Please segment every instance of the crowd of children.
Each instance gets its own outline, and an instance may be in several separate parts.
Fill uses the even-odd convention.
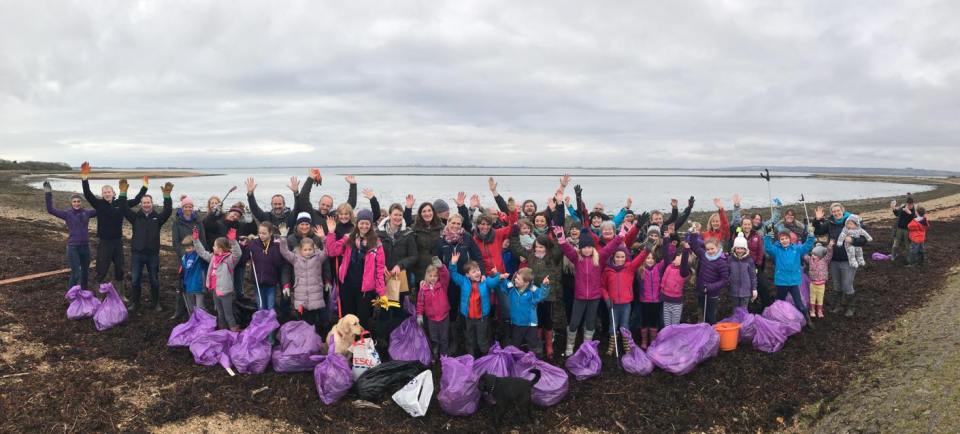
[[[263,211],[254,199],[255,180],[247,179],[248,208],[240,201],[223,214],[220,198],[211,198],[204,218],[187,195],[181,196],[172,229],[180,273],[174,317],[183,317],[212,299],[220,327],[240,330],[236,305],[247,298],[247,263],[256,292],[256,308],[277,310],[280,320],[303,319],[324,335],[338,318],[353,314],[364,329],[374,331],[380,348],[387,347],[390,331],[405,317],[400,303],[410,301],[416,308],[416,319],[429,336],[434,356],[466,353],[481,356],[496,339],[553,359],[556,344],[572,355],[582,331],[582,342],[601,337],[609,338],[608,355],[617,346],[615,329],[626,326],[639,338],[640,349],[647,349],[662,328],[682,322],[684,298],[695,298],[700,310],[686,319],[714,324],[724,296],[735,306],[759,309],[790,294],[797,309],[809,318],[824,318],[824,296],[828,280],[839,295],[832,312],[854,317],[855,273],[864,266],[863,246],[873,240],[860,219],[838,203],[815,210],[813,221],[799,221],[790,208],[781,215],[779,202],[767,221],[759,214],[741,217],[739,195],[734,196],[730,221],[721,199],[712,201],[717,209],[703,224],[688,221],[695,200],[692,196],[681,213],[674,198],[669,215],[657,210],[635,213],[630,199],[611,217],[599,203],[588,212],[580,185],[575,186],[575,201],[564,195],[571,179],[565,175],[541,211],[532,199],[517,203],[499,196],[494,178],[487,183],[497,206],[483,209],[477,195],[458,194],[453,208],[443,199],[418,205],[411,194],[404,204],[392,204],[383,216],[373,191],[362,190],[374,209],[356,209],[356,178],[347,176],[351,200],[334,208],[333,198],[324,194],[315,210],[310,203],[310,190],[323,182],[319,170],[311,169],[303,187],[295,176],[289,185],[296,198],[294,210],[286,207],[282,195],[271,196],[270,211]],[[131,309],[139,308],[141,267],[147,264],[153,307],[160,309],[157,275],[160,228],[173,213],[170,182],[164,188],[164,208],[157,212],[147,191],[147,178],[137,200],[126,200],[127,182],[122,180],[119,198],[106,186],[100,199],[88,191],[89,164],[84,163],[81,173],[85,195],[95,210],[84,210],[79,194],[72,198],[69,210],[54,209],[49,184],[45,185],[48,211],[66,221],[69,233],[67,254],[72,269],[70,284],[86,285],[90,254],[86,228],[89,218],[98,218],[101,238],[118,231],[123,216],[133,225],[133,285]],[[927,222],[924,209],[909,196],[904,206],[890,205],[897,219],[892,254],[907,248],[909,265],[923,265]],[[122,253],[116,260],[116,243],[101,241],[106,265],[115,264],[117,279],[122,279]],[[809,301],[800,296],[804,271],[809,281]],[[108,272],[97,263],[97,280],[105,280]],[[776,295],[769,291],[768,262]]]

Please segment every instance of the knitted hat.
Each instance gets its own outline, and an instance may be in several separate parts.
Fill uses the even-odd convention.
[[[589,213],[589,219],[591,220],[596,217],[602,218],[600,219],[602,220],[606,220],[610,218],[605,214],[599,211],[593,211]]]
[[[193,199],[186,195],[181,195],[180,197],[180,201],[181,207],[183,207],[189,205],[194,205]]]
[[[661,235],[661,230],[659,226],[654,224],[652,224],[647,228],[646,232],[648,236],[652,234],[652,233],[656,233],[657,235]]]
[[[739,232],[733,243],[733,249],[742,248],[746,249],[749,253],[748,243],[745,237],[742,232]]]
[[[312,220],[310,214],[306,212],[299,212],[297,216],[297,224],[304,223],[304,222],[308,223],[312,223]]]
[[[357,212],[357,222],[365,220],[372,224],[374,221],[374,217],[372,211],[368,209],[362,209]]]
[[[237,213],[242,216],[243,216],[245,210],[244,209],[242,205],[243,204],[233,204],[235,205],[231,206],[228,212],[233,212]]]
[[[822,258],[826,256],[827,250],[821,243],[817,243],[815,247],[812,249],[812,253],[815,257],[820,258]]]
[[[71,193],[70,199],[71,201],[75,199],[82,200],[83,200],[83,196],[77,193],[73,193],[72,195]]]
[[[450,211],[450,208],[446,201],[442,199],[436,199],[432,204],[435,214],[439,214]]]
[[[595,247],[595,242],[593,238],[590,234],[585,234],[580,237],[579,242],[579,248],[591,247]]]

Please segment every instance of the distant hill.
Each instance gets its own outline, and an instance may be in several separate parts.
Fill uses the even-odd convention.
[[[72,170],[71,166],[65,163],[53,162],[25,161],[21,161],[0,159],[0,170],[19,170],[42,171],[70,171]]]
[[[948,177],[956,176],[960,176],[960,172],[939,170],[917,169],[909,167],[905,168],[875,168],[853,167],[817,167],[795,166],[770,166],[766,167],[756,166],[738,167],[722,168],[717,170],[732,171],[762,171],[767,168],[772,172],[806,172],[830,174],[867,175],[900,176]]]

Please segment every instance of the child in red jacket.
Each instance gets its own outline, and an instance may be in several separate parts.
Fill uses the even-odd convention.
[[[924,250],[926,234],[929,227],[929,223],[925,217],[925,207],[917,207],[917,215],[908,225],[908,237],[911,243],[910,250],[908,256],[908,266],[919,265],[923,265],[925,253]]]
[[[602,295],[608,306],[612,306],[615,327],[629,327],[628,322],[631,315],[631,305],[634,299],[633,292],[633,283],[638,267],[643,264],[648,254],[647,250],[641,250],[633,259],[628,262],[628,248],[621,246],[614,253],[602,274]],[[608,357],[614,353],[616,342],[616,336],[611,332],[607,353]],[[628,340],[624,339],[623,347],[628,349]]]
[[[420,291],[417,297],[417,322],[423,328],[425,315],[427,320],[427,331],[430,338],[433,356],[435,360],[438,355],[448,355],[449,333],[449,316],[450,306],[447,296],[447,290],[450,278],[448,269],[435,257],[432,264],[425,269],[425,278],[420,284]]]

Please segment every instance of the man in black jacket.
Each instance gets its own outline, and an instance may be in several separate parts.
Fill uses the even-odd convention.
[[[142,268],[146,264],[151,290],[151,304],[157,312],[162,311],[159,301],[159,266],[160,234],[161,228],[171,216],[173,207],[171,196],[173,184],[168,182],[162,187],[164,208],[159,214],[154,207],[152,195],[144,195],[141,199],[139,211],[135,212],[130,209],[127,203],[126,196],[128,185],[124,180],[120,182],[120,209],[132,226],[133,233],[131,245],[132,259],[132,286],[131,304],[128,310],[135,311],[140,308],[141,282]]]
[[[101,198],[96,197],[91,191],[88,179],[90,171],[90,166],[88,162],[83,162],[80,170],[84,197],[97,212],[97,231],[98,243],[96,265],[96,276],[97,282],[105,282],[111,263],[114,267],[115,283],[121,286],[121,293],[125,300],[128,296],[128,289],[124,279],[124,261],[122,236],[123,214],[119,209],[120,204],[115,198],[116,194],[112,186],[104,185],[101,189]],[[137,195],[126,204],[130,207],[135,206],[147,192],[148,177],[144,176],[143,185]]]
[[[259,222],[269,222],[273,224],[279,236],[280,227],[285,225],[287,228],[286,236],[290,235],[296,225],[296,214],[290,208],[285,206],[285,201],[284,196],[280,194],[276,194],[271,197],[271,208],[270,212],[264,212],[260,207],[256,200],[254,193],[257,185],[252,177],[246,179],[247,194],[247,198],[250,211],[255,219]],[[295,204],[299,193],[297,179],[295,177],[291,179],[291,190],[293,190]]]
[[[897,218],[897,221],[894,233],[891,255],[892,260],[896,260],[897,254],[901,247],[905,250],[909,249],[910,243],[908,235],[908,225],[916,216],[914,209],[914,199],[908,192],[905,205],[897,206],[896,200],[891,201],[891,210]]]

